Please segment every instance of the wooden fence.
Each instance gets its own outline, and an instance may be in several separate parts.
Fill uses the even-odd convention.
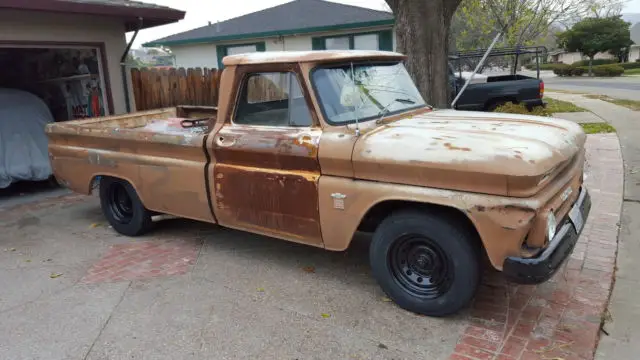
[[[221,72],[215,69],[202,68],[156,69],[132,69],[132,84],[137,110],[139,111],[183,105],[217,106],[219,82]]]
[[[218,106],[219,84],[221,71],[207,68],[151,69],[144,68],[142,69],[132,69],[132,83],[137,109],[139,111],[182,105]],[[248,99],[250,103],[283,100],[288,99],[289,77],[283,74],[270,74],[265,76],[256,76],[251,78],[248,84]]]

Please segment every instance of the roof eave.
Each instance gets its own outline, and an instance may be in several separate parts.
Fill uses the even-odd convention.
[[[305,35],[309,34],[333,31],[348,30],[381,26],[392,25],[396,22],[393,18],[386,20],[382,20],[345,24],[334,25],[318,27],[302,28],[286,30],[255,33],[231,35],[212,37],[208,37],[169,41],[157,40],[142,44],[143,47],[166,46],[185,45],[241,40],[242,41],[256,39],[282,36]]]
[[[184,19],[185,15],[185,11],[162,7],[146,7],[109,5],[101,3],[48,0],[0,0],[0,8],[8,9],[38,11],[74,14],[97,15],[122,18],[126,26],[126,31],[132,31],[137,29],[138,25],[138,18],[143,18],[143,29],[173,23]]]

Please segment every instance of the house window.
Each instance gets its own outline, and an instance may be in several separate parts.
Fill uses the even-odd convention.
[[[234,55],[246,53],[259,52],[264,52],[266,49],[265,42],[260,42],[256,43],[250,44],[226,45],[217,45],[216,49],[218,61],[218,69],[224,69],[223,61],[224,57],[230,55]]]
[[[257,52],[257,48],[255,44],[251,44],[253,45],[237,46],[232,46],[227,48],[227,55],[233,55],[247,53]]]
[[[383,31],[368,33],[352,34],[334,37],[320,37],[312,38],[312,46],[313,50],[380,50],[393,51],[393,34],[392,30],[385,30]]]
[[[327,50],[349,50],[351,49],[350,44],[350,38],[347,36],[343,37],[326,38],[325,42],[326,46],[325,44]]]
[[[286,72],[272,72],[268,73],[257,73],[249,75],[244,82],[234,121],[237,124],[261,126],[275,126],[284,127],[288,126],[299,127],[307,127],[312,125],[312,118],[301,87],[296,76],[292,73]]]
[[[366,34],[364,35],[354,35],[354,50],[380,50],[379,43],[379,34]]]

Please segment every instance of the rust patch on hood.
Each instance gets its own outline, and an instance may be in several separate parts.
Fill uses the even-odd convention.
[[[353,152],[353,165],[356,178],[379,181],[501,195],[528,196],[537,191],[539,182],[543,177],[571,159],[583,148],[586,137],[579,125],[566,121],[539,117],[504,114],[493,114],[439,110],[416,116],[412,119],[405,119],[394,121],[365,133],[358,139]],[[511,178],[518,178],[517,192],[510,193]]]
[[[444,146],[450,150],[468,151],[471,151],[471,149],[467,147],[459,147],[455,146],[450,143],[445,143]]]

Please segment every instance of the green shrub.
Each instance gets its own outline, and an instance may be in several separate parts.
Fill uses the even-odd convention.
[[[564,64],[556,64],[556,65],[553,69],[554,74],[558,75],[559,76],[571,76],[571,74],[572,66]]]
[[[549,63],[545,64],[540,64],[540,70],[554,70],[559,64],[552,63]],[[535,69],[535,65],[533,65],[533,69]]]
[[[563,65],[565,64],[549,63],[540,64],[540,66],[539,67],[541,71],[550,70],[554,70],[557,66],[558,65]],[[526,69],[535,71],[536,69],[537,68],[535,63],[531,64],[524,65]]]
[[[600,65],[598,66],[594,66],[593,69],[593,73],[595,76],[604,77],[608,77],[621,76],[624,72],[624,68],[618,65]]]
[[[634,69],[640,69],[640,59],[639,59],[635,61],[637,62],[631,63],[622,63],[617,65],[619,65],[625,69],[627,70]]]
[[[572,65],[561,64],[557,64],[557,65],[553,70],[556,75],[561,76],[582,76],[585,72],[585,70],[581,67],[576,67]]]
[[[581,67],[573,67],[569,70],[571,71],[571,76],[581,76],[585,74],[585,69]]]
[[[509,102],[496,108],[493,112],[500,113],[520,114],[529,115],[539,116],[550,117],[551,115],[548,110],[541,106],[534,107],[530,112],[525,105],[521,104],[516,104]]]
[[[613,59],[594,59],[592,65],[595,66],[611,64],[615,64],[619,62],[618,61]],[[589,66],[589,60],[583,60],[575,62],[571,65],[578,67]]]

